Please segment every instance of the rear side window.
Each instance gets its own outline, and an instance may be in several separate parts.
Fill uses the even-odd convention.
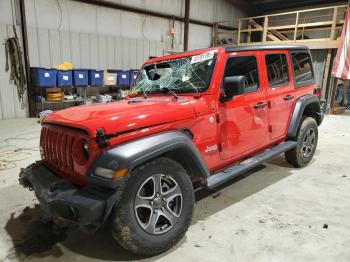
[[[272,88],[274,88],[285,85],[289,83],[289,79],[287,63],[286,55],[284,54],[269,54],[265,56],[265,58],[267,71],[269,86]]]
[[[311,84],[314,80],[312,68],[312,62],[309,53],[305,52],[295,52],[297,53],[292,53],[291,56],[293,64],[294,75],[295,81],[296,86],[301,86],[309,84]]]
[[[227,60],[224,77],[237,76],[244,76],[245,78],[245,93],[248,93],[257,91],[258,87],[259,80],[258,77],[257,65],[257,61],[255,56],[239,56],[235,57],[232,57]]]

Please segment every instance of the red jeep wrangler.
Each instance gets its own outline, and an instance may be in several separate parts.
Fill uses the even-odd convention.
[[[324,118],[319,99],[319,90],[315,83],[311,57],[308,48],[301,46],[237,46],[193,51],[148,60],[143,66],[129,97],[117,102],[76,107],[52,113],[43,121],[40,142],[41,160],[21,171],[20,184],[34,190],[45,212],[55,219],[73,221],[84,231],[94,232],[108,221],[113,235],[123,247],[135,253],[153,255],[169,249],[183,237],[191,222],[195,198],[194,191],[198,188],[205,187],[212,189],[284,152],[288,162],[298,168],[310,163],[316,149],[318,137],[318,127]]]

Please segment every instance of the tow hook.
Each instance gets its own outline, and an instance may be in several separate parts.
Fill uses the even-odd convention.
[[[25,169],[26,168],[21,168],[18,181],[20,182],[18,183],[24,187],[24,188],[28,188],[31,192],[33,189],[33,187],[29,181],[26,176]],[[35,164],[30,165],[29,167],[33,165]]]

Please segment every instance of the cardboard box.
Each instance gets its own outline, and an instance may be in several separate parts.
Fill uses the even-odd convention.
[[[104,72],[104,85],[107,86],[115,86],[117,83],[117,73],[112,73],[105,71]]]

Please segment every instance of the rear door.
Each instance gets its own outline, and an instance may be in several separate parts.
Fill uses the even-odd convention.
[[[265,63],[266,71],[265,69],[266,79],[265,83],[266,87],[266,96],[269,103],[269,127],[270,139],[273,141],[281,139],[285,137],[287,131],[289,120],[291,116],[295,101],[295,91],[292,77],[292,71],[289,54],[287,50],[279,50],[275,51],[264,51],[262,52]]]

